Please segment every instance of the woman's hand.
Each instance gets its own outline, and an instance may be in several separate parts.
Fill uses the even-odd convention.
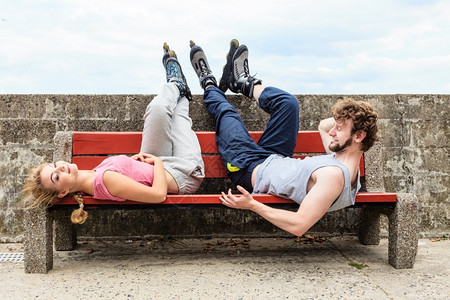
[[[220,197],[219,198],[222,202],[225,205],[232,208],[241,209],[251,209],[255,201],[254,199],[249,192],[242,187],[238,185],[237,188],[242,194],[241,196],[236,196],[231,193],[231,188],[226,195],[223,191]]]
[[[151,154],[145,153],[139,153],[129,157],[134,160],[138,160],[145,163],[152,164],[154,165],[156,161],[157,162],[162,162],[160,158]]]

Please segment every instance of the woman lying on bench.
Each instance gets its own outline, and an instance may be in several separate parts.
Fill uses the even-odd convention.
[[[164,201],[168,193],[177,194],[187,194],[194,193],[200,185],[204,177],[204,167],[199,143],[195,133],[192,129],[192,121],[189,116],[189,102],[192,96],[175,53],[164,43],[163,64],[166,70],[167,83],[163,87],[161,93],[152,100],[147,107],[144,117],[144,126],[140,153],[130,157],[124,155],[114,156],[106,159],[99,165],[92,170],[78,170],[77,165],[62,161],[42,164],[31,170],[25,184],[23,192],[26,196],[26,208],[32,208],[41,205],[50,205],[56,202],[61,198],[72,194],[81,207],[72,213],[72,222],[83,224],[87,217],[87,213],[83,209],[83,200],[81,193],[89,194],[98,199],[108,199],[120,201],[131,200],[148,203],[158,203]]]

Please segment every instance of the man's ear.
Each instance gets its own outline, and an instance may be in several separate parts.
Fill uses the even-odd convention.
[[[69,190],[65,190],[67,191],[64,191],[58,194],[57,198],[58,196],[58,198],[62,198],[66,196],[69,192]]]
[[[355,133],[355,142],[362,142],[366,136],[366,132],[364,131],[359,131]]]

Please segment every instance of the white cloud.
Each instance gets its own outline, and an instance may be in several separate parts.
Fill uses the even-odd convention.
[[[202,93],[189,61],[189,39],[193,40],[204,48],[214,73],[219,78],[229,41],[235,37],[250,47],[250,72],[257,73],[267,84],[277,85],[293,93],[325,94],[334,93],[449,93],[450,89],[446,79],[450,63],[447,53],[450,46],[450,4],[446,1],[359,1],[353,0],[329,1],[205,1],[201,0],[164,2],[158,1],[89,1],[85,0],[43,1],[10,0],[0,2],[0,33],[4,42],[0,48],[0,93],[157,93],[165,79],[161,59],[163,42],[167,41],[177,52],[192,91],[197,94]]]

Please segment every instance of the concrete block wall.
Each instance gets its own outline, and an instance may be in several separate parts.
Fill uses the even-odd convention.
[[[33,166],[52,159],[53,145],[52,140],[56,131],[65,130],[94,131],[142,131],[142,116],[147,104],[156,95],[0,95],[0,242],[20,242],[23,238],[21,199],[21,189],[28,170]],[[450,232],[449,216],[450,210],[448,191],[449,185],[449,117],[450,95],[348,95],[354,98],[370,102],[379,114],[383,155],[384,181],[387,192],[414,192],[422,203],[421,236],[426,237],[441,236]],[[159,234],[257,234],[261,233],[284,234],[249,211],[213,210],[204,212],[185,211],[177,212],[135,212],[92,212],[88,222],[80,227],[80,237]],[[344,95],[297,95],[300,106],[300,130],[315,130],[320,119],[328,117],[330,106]],[[355,233],[358,216],[358,209],[349,209],[328,214],[310,231],[331,234]],[[249,130],[263,130],[268,116],[259,109],[257,103],[241,96],[229,95],[229,99],[239,110]],[[207,115],[201,100],[202,95],[195,95],[191,105],[191,115],[195,130],[214,130],[213,120]],[[139,224],[134,232],[125,232],[124,222]],[[172,224],[167,220],[182,220],[191,226]],[[147,218],[148,222],[144,224],[140,218]]]

